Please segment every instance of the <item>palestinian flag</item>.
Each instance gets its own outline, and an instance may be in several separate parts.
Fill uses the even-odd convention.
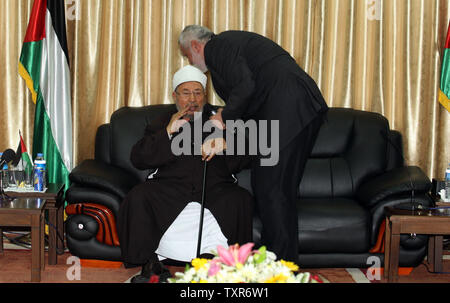
[[[33,154],[35,158],[37,153],[42,152],[47,164],[48,183],[66,183],[66,190],[69,185],[68,175],[72,168],[72,124],[70,79],[68,51],[66,38],[65,11],[64,0],[35,0],[32,9],[29,22],[20,57],[19,66],[19,73],[24,79],[32,95],[33,101],[36,105],[33,144]]]
[[[449,25],[446,42],[444,51],[444,55],[442,64],[441,77],[439,95],[439,101],[449,112],[450,110],[450,54],[450,23]]]
[[[27,149],[21,134],[19,131],[20,139],[20,141],[16,152],[16,156],[12,164],[17,167],[18,166],[24,169],[29,170],[27,169],[32,169],[33,165],[30,157],[27,151]]]

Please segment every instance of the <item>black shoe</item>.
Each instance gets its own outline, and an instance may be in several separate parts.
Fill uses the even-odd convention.
[[[172,277],[171,276],[170,272],[164,265],[164,264],[159,261],[155,262],[149,262],[142,266],[141,274],[137,275],[131,279],[131,283],[147,283],[150,281],[150,277],[154,275],[160,276],[159,277],[159,282],[166,282],[168,278]]]
[[[158,283],[167,283],[167,280],[172,277],[172,276],[169,270],[165,267],[164,266],[163,272],[159,275],[159,279]]]
[[[144,276],[140,274],[135,276],[131,279],[131,281],[129,282],[134,283],[148,283],[150,279],[150,277],[148,277]]]
[[[158,261],[154,262],[148,261],[142,268],[141,275],[142,275],[149,278],[154,274],[156,274],[158,275],[161,270],[161,266]]]

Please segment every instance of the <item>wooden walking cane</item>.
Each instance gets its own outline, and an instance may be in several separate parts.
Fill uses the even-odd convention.
[[[200,256],[201,244],[202,233],[203,225],[204,212],[205,204],[206,184],[207,163],[206,158],[204,161],[203,174],[202,191],[201,202],[201,206],[200,219],[199,226],[198,239],[196,256],[197,258]],[[211,116],[217,114],[217,112],[213,108],[210,112]]]
[[[204,160],[203,175],[202,189],[201,204],[201,209],[200,216],[199,229],[198,236],[197,251],[196,253],[197,259],[200,255],[201,243],[203,224],[204,211],[205,203],[206,183],[206,182],[207,163],[206,159]]]

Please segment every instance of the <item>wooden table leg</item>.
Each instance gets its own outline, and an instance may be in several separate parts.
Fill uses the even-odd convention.
[[[41,236],[40,238],[41,232],[41,215],[31,215],[31,239],[32,245],[31,249],[32,253],[31,276],[31,282],[40,282],[41,266]]]
[[[442,258],[443,252],[443,236],[441,235],[437,235],[439,236],[435,236],[435,257],[434,261],[435,265],[435,271],[438,272],[442,272],[443,270]]]
[[[56,204],[57,202],[54,200],[46,200],[49,205],[47,208],[49,216],[49,248],[48,252],[49,260],[49,265],[57,265],[57,254],[64,254],[64,241],[59,237],[64,237],[64,206],[57,207]]]
[[[56,245],[57,250],[57,254],[61,254],[60,255],[64,253],[64,240],[63,242],[64,234],[64,206],[62,205],[57,209],[56,218],[56,224],[58,232],[60,237],[57,236]]]
[[[430,269],[431,272],[435,272],[435,267],[434,269],[435,261],[435,250],[434,252],[435,244],[435,236],[430,234],[428,242],[428,247],[427,260],[431,268]]]
[[[3,232],[1,228],[0,229],[0,253],[4,252],[3,251],[3,247],[4,249],[3,244]]]
[[[49,235],[48,256],[48,264],[51,265],[56,265],[57,263],[56,245],[57,245],[56,241],[57,237],[56,235],[57,221],[57,215],[56,208],[54,207],[48,207],[49,227]]]
[[[45,225],[44,214],[43,212],[40,218],[40,245],[39,250],[40,248],[40,254],[41,270],[44,270],[45,266],[45,258],[44,260],[45,252],[45,241],[44,243],[45,235]]]
[[[399,254],[400,238],[400,234],[396,234],[391,231],[390,244],[389,268],[388,278],[388,282],[396,282],[398,279],[398,272]]]
[[[388,217],[386,218],[385,231],[385,248],[384,267],[384,277],[387,278],[388,278],[389,270],[390,259],[391,245],[391,230],[390,221]]]
[[[427,260],[431,267],[431,271],[434,272],[442,272],[442,264],[443,242],[443,236],[441,235],[434,235],[436,236],[431,236],[429,237],[428,248]]]

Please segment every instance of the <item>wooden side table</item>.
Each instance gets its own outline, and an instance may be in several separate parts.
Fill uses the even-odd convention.
[[[385,208],[386,216],[385,249],[384,272],[384,276],[388,278],[388,282],[396,282],[398,279],[399,247],[400,243],[400,235],[410,233],[430,235],[428,246],[428,261],[432,267],[432,271],[442,271],[442,243],[443,235],[450,235],[450,209],[438,210],[407,210],[397,209],[390,207]]]
[[[46,200],[45,210],[48,211],[49,233],[48,265],[57,265],[57,253],[62,254],[64,251],[64,245],[63,240],[58,237],[58,233],[62,238],[64,234],[64,216],[63,218],[64,209],[63,205],[64,203],[63,198],[64,188],[64,184],[56,183],[48,183],[46,192],[24,192],[6,191],[6,194],[11,197],[24,198],[40,198]]]
[[[41,277],[41,271],[44,267],[44,217],[43,212],[45,203],[45,199],[33,198],[17,198],[11,201],[0,200],[0,226],[16,226],[31,227],[32,254],[31,275],[31,282],[39,282]]]

